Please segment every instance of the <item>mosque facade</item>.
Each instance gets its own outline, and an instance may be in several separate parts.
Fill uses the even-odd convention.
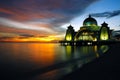
[[[100,27],[99,25],[98,27],[98,24],[96,20],[97,19],[95,19],[89,15],[90,16],[83,21],[83,27],[82,25],[78,31],[76,33],[74,29],[71,25],[69,26],[68,27],[66,31],[65,40],[66,41],[107,41],[111,39],[111,32],[113,31],[109,29],[111,28],[109,28],[107,23],[103,22]]]

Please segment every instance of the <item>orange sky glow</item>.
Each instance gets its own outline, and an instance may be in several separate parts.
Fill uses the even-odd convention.
[[[47,37],[28,37],[26,38],[22,37],[24,38],[20,37],[22,38],[18,37],[8,38],[4,38],[0,39],[0,41],[11,42],[57,42],[62,39],[59,37],[60,38],[56,38],[56,36],[49,36]]]

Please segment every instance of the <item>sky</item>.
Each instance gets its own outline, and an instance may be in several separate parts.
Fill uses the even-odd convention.
[[[3,40],[20,40],[20,39],[24,41],[30,40],[43,41],[50,41],[59,40],[64,38],[65,32],[67,28],[70,24],[73,26],[76,31],[82,26],[83,22],[88,16],[90,13],[97,21],[100,26],[104,21],[108,23],[110,28],[116,30],[120,30],[120,22],[119,24],[120,18],[120,0],[0,0],[0,39]]]

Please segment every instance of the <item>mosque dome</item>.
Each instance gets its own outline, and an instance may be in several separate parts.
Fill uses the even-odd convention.
[[[89,17],[84,20],[83,25],[84,26],[97,26],[97,21],[93,18],[92,18],[90,14]]]

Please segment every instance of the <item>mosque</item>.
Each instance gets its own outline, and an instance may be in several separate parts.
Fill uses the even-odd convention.
[[[83,26],[81,26],[79,30],[76,32],[75,32],[74,28],[70,25],[66,31],[65,40],[64,41],[72,42],[79,41],[109,41],[111,38],[111,34],[112,30],[109,29],[111,28],[109,28],[107,23],[104,22],[100,25],[102,26],[98,26],[96,19],[95,19],[89,15],[90,16],[83,21]]]

